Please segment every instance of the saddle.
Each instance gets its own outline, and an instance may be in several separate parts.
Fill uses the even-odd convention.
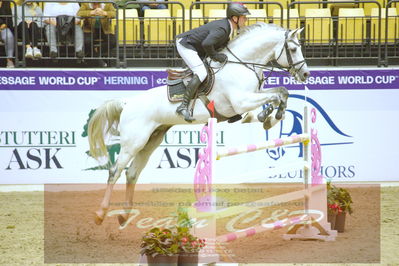
[[[168,76],[167,81],[167,93],[169,101],[173,103],[180,102],[183,100],[183,96],[185,92],[187,85],[193,76],[193,72],[188,68],[183,70],[177,70],[167,69]],[[220,121],[226,121],[226,120],[230,123],[236,122],[243,117],[240,115],[236,115],[232,117],[226,117],[218,113],[216,109],[211,110],[209,107],[210,101],[207,96],[211,91],[213,87],[215,78],[214,72],[212,68],[205,64],[207,71],[207,77],[201,84],[196,93],[196,96],[193,98],[194,104],[191,105],[191,113],[194,106],[195,102],[198,97],[207,109],[211,116],[216,118]]]
[[[186,89],[186,86],[189,82],[193,76],[193,72],[188,68],[183,70],[177,70],[167,69],[168,76],[167,81],[168,97],[169,101],[174,103],[176,102],[180,102],[183,100],[183,96]],[[212,68],[206,66],[207,70],[207,78],[203,81],[198,90],[196,98],[202,95],[208,95],[212,89],[214,82],[214,73]]]

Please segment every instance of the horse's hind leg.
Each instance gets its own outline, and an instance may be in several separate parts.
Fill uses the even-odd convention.
[[[117,161],[114,166],[110,168],[109,173],[109,177],[107,182],[107,186],[104,197],[100,206],[99,210],[95,212],[95,222],[98,226],[99,225],[103,222],[104,218],[109,207],[110,200],[114,184],[116,183],[120,176],[122,171],[127,165],[132,158],[132,155],[126,151],[122,146],[121,150],[119,155]]]
[[[124,215],[118,215],[118,220],[122,230],[126,225],[125,223],[129,216],[129,210],[133,205],[133,198],[135,185],[141,172],[144,168],[153,152],[161,143],[165,134],[170,127],[171,126],[161,126],[154,131],[147,143],[144,147],[136,156],[129,167],[126,173],[126,194],[125,203],[126,209]]]

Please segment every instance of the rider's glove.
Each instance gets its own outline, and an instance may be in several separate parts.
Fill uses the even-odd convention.
[[[218,53],[214,54],[212,57],[211,55],[211,59],[220,63],[224,63],[226,62],[228,58],[227,55],[221,53]]]

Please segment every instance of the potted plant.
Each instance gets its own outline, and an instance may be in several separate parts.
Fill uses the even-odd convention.
[[[141,249],[141,255],[145,255],[147,257],[147,261],[149,265],[156,265],[160,263],[165,266],[168,265],[177,265],[179,248],[178,241],[176,237],[176,233],[169,229],[163,229],[156,227],[149,230],[151,231],[146,232],[142,238]]]
[[[188,215],[186,209],[182,208],[179,208],[177,216],[176,237],[178,241],[179,247],[179,255],[178,264],[179,266],[188,265],[198,264],[198,256],[199,252],[205,245],[205,239],[200,239],[190,233],[190,229],[192,228],[193,224]]]
[[[337,189],[335,186],[331,185],[331,182],[328,182],[327,185],[327,219],[331,226],[331,229],[334,230],[335,226],[336,216],[338,212],[338,205],[336,202],[335,196],[336,190]]]
[[[180,266],[185,265],[198,264],[199,251],[205,246],[205,240],[194,236],[185,229],[189,229],[187,228],[179,228],[178,231],[179,246],[179,250],[178,265]]]
[[[327,187],[327,194],[328,214],[329,216],[334,215],[335,217],[335,224],[333,228],[339,232],[344,232],[346,216],[346,213],[353,214],[352,204],[353,202],[350,194],[347,189],[337,187],[328,182]],[[334,221],[330,221],[332,225]]]

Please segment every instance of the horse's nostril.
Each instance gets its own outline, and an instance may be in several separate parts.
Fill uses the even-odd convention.
[[[306,78],[309,77],[310,73],[308,72],[306,72],[302,75]]]

